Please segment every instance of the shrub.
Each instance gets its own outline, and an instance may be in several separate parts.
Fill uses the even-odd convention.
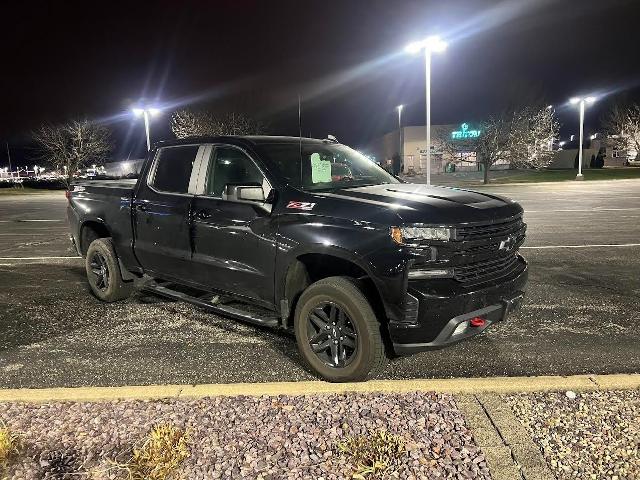
[[[391,467],[397,464],[398,460],[406,454],[406,445],[404,439],[397,435],[387,433],[385,430],[378,430],[365,435],[351,436],[347,436],[346,440],[337,444],[339,451],[351,457],[352,463],[356,466],[352,478],[357,479],[363,479],[367,476],[381,474]]]
[[[20,436],[16,433],[10,430],[4,423],[0,421],[0,475],[7,469],[10,462],[13,458],[19,454],[22,446]]]
[[[129,461],[123,464],[116,463],[117,467],[127,471],[129,480],[168,480],[176,478],[177,469],[184,460],[190,456],[188,444],[189,438],[189,432],[168,424],[153,426],[140,448],[134,448],[132,456]]]

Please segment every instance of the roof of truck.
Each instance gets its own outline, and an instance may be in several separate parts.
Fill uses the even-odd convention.
[[[213,136],[191,137],[181,139],[158,142],[156,144],[157,147],[163,146],[180,145],[198,143],[225,143],[242,145],[245,144],[257,145],[264,144],[284,144],[288,143],[297,144],[301,142],[305,144],[316,144],[337,143],[330,139],[319,139],[303,137],[283,136],[252,135],[242,136],[230,136]]]

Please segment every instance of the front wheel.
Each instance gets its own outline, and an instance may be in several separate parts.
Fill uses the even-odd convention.
[[[352,279],[345,277],[330,277],[315,282],[304,291],[297,304],[294,324],[294,328],[298,347],[307,366],[327,381],[336,382],[361,381],[376,373],[385,361],[384,347],[380,330],[381,326],[368,300]]]
[[[110,238],[98,238],[91,243],[87,251],[85,263],[87,277],[91,290],[97,298],[105,302],[113,302],[129,297],[133,288],[133,282],[126,282],[122,280],[117,258]]]

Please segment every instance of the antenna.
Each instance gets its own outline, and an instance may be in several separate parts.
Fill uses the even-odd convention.
[[[299,144],[300,166],[300,186],[302,189],[303,183],[303,171],[302,148],[302,136],[301,113],[301,96],[298,92],[298,112],[299,134]]]
[[[299,128],[299,132],[300,142],[301,140],[302,135],[301,118],[301,96],[302,95],[298,94],[298,118]]]

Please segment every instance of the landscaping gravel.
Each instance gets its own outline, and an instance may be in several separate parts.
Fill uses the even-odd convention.
[[[515,414],[532,435],[548,463],[560,479],[608,479],[613,480],[640,479],[640,390],[578,393],[574,396],[573,392],[557,393],[512,395],[507,397]]]
[[[381,429],[402,436],[408,449],[401,459],[382,476],[368,478],[422,479],[427,478],[490,478],[484,455],[476,444],[451,395],[418,393],[404,394],[353,394],[313,396],[245,397],[215,397],[196,400],[122,401],[99,403],[61,403],[39,404],[11,403],[0,404],[0,420],[13,430],[22,433],[25,450],[12,466],[11,477],[27,480],[44,478],[42,458],[51,458],[51,452],[61,452],[73,456],[86,475],[72,478],[120,478],[124,473],[108,469],[110,459],[124,460],[129,456],[133,445],[139,443],[154,424],[168,423],[191,431],[190,444],[191,456],[180,467],[181,478],[190,479],[322,479],[350,478],[354,467],[347,456],[338,450],[337,443],[350,435],[358,435]]]

